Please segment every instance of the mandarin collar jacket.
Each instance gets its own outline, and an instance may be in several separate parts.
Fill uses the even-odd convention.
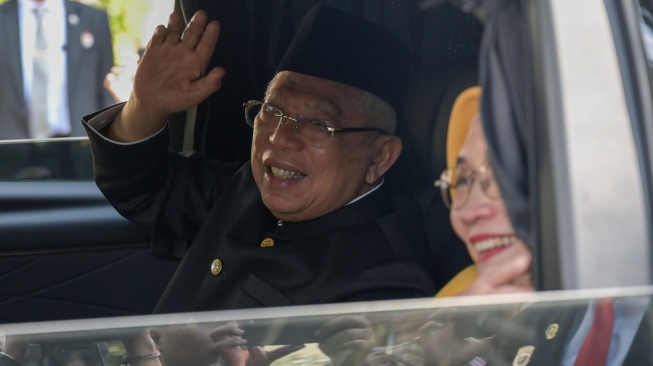
[[[94,157],[96,182],[109,201],[124,217],[150,228],[160,235],[191,240],[190,246],[157,308],[158,313],[229,309],[404,298],[427,297],[434,295],[434,270],[427,261],[431,258],[419,205],[395,204],[395,197],[383,187],[361,199],[314,220],[302,222],[284,222],[281,226],[263,204],[248,162],[234,174],[225,165],[208,160],[198,153],[185,156],[167,151],[168,134],[163,132],[141,143],[126,145],[114,144],[87,126]]]

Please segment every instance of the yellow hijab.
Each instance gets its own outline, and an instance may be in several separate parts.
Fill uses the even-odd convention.
[[[455,168],[457,158],[458,154],[464,143],[468,133],[469,128],[473,119],[479,112],[480,106],[481,88],[477,86],[464,90],[455,100],[449,120],[447,138],[447,168],[451,169]],[[476,265],[472,264],[460,272],[453,278],[441,289],[436,293],[435,297],[447,297],[456,296],[469,287],[474,280],[478,277],[478,271]]]

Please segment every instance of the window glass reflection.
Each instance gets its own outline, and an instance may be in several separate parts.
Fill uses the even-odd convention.
[[[122,318],[69,322],[2,325],[7,337],[3,354],[22,364],[31,358],[37,365],[51,366],[140,364],[150,366],[268,365],[518,365],[539,364],[554,365],[594,364],[600,356],[610,364],[651,364],[653,357],[651,331],[653,324],[652,287],[635,289],[602,290],[595,294],[567,292],[480,299],[472,297],[441,301],[428,299],[310,306],[291,308],[263,309]],[[608,346],[596,348],[594,337],[598,323],[610,319],[606,340],[619,339]],[[150,351],[136,355],[130,354],[124,349],[133,349],[134,340],[146,334],[155,342]],[[589,343],[591,352],[585,352]]]
[[[0,142],[0,181],[45,180],[88,181],[93,180],[93,171],[91,151],[86,138],[69,138],[67,139],[52,139],[35,142],[35,141]]]
[[[129,96],[136,67],[145,44],[157,24],[166,23],[168,14],[173,9],[173,0],[65,0],[57,1],[23,0],[0,0],[0,45],[3,50],[0,54],[0,140],[36,139],[86,136],[80,121],[83,116],[118,102],[125,101]]]

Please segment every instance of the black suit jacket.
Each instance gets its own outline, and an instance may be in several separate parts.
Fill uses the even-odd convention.
[[[105,77],[113,65],[113,52],[110,28],[106,12],[77,2],[66,1],[65,6],[67,39],[66,37],[68,99],[70,115],[71,136],[84,136],[84,131],[79,121],[85,115],[114,103],[113,99],[103,85]],[[24,97],[17,0],[10,0],[0,6],[0,69],[0,139],[25,139],[30,137],[28,123],[28,107]],[[93,44],[89,47],[82,44],[82,33],[86,42],[92,34]]]
[[[233,175],[225,165],[205,160],[201,155],[184,156],[167,153],[167,134],[161,133],[142,143],[119,147],[89,130],[98,186],[121,214],[164,235],[192,239],[190,247],[159,304],[158,312],[177,312],[197,310],[212,310],[433,296],[433,275],[428,262],[428,249],[418,204],[407,210],[398,210],[383,187],[355,203],[340,208],[318,219],[301,222],[284,222],[281,227],[263,204],[248,163]],[[222,261],[222,270],[215,276],[211,271],[211,264],[216,258]],[[266,238],[274,240],[274,246],[261,246]]]
[[[587,311],[588,306],[587,302],[570,303],[566,302],[562,306],[555,304],[535,304],[526,309],[509,321],[505,321],[495,337],[493,347],[488,358],[488,365],[512,365],[527,366],[540,365],[544,366],[555,365],[560,365],[564,354],[565,348],[577,331]],[[624,365],[653,365],[653,339],[651,333],[653,318],[653,303],[649,302],[649,306],[638,328],[634,339],[628,350]]]

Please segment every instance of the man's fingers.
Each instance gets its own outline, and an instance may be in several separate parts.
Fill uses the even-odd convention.
[[[276,360],[289,354],[297,351],[305,347],[305,345],[286,345],[288,346],[283,346],[267,352],[269,360],[272,361]]]
[[[184,23],[181,14],[177,12],[173,12],[169,17],[166,36],[165,37],[165,42],[173,44],[179,43],[182,33],[184,29]]]
[[[323,341],[319,345],[320,349],[325,350],[326,353],[343,351],[353,349],[370,348],[373,343],[374,335],[371,329],[347,329],[333,335]]]
[[[488,340],[466,339],[464,343],[461,345],[457,351],[456,364],[466,364],[474,358],[478,356],[484,356],[489,350],[492,343]]]
[[[438,309],[429,316],[429,320],[444,323],[452,320],[452,318],[460,311],[456,308],[440,308],[442,309]]]
[[[362,316],[354,315],[346,315],[342,316],[339,316],[326,322],[315,332],[315,337],[323,339],[340,332],[344,330],[357,329],[371,329],[371,324],[368,319]]]
[[[229,323],[218,327],[214,329],[210,332],[210,336],[213,341],[217,341],[224,337],[231,336],[236,336],[241,337],[244,333],[243,329],[238,328],[237,324],[233,323]]]
[[[181,41],[187,48],[191,49],[195,49],[199,41],[202,36],[206,26],[207,16],[204,11],[197,11],[193,16],[185,28],[181,37]]]
[[[226,350],[231,348],[242,347],[247,345],[247,340],[243,339],[239,337],[228,337],[216,342],[213,347],[212,352],[219,355],[221,351]]]
[[[220,33],[220,24],[216,21],[211,21],[206,27],[196,48],[196,53],[198,57],[208,63],[208,61],[213,53]]]
[[[439,343],[450,342],[454,337],[454,327],[453,323],[449,321],[444,323],[439,322],[431,320],[423,325],[419,330],[421,338],[424,341]]]
[[[191,97],[191,104],[195,105],[200,103],[207,98],[213,93],[219,89],[221,85],[222,78],[225,72],[223,68],[214,68],[209,74],[202,78],[194,82],[188,95]]]

